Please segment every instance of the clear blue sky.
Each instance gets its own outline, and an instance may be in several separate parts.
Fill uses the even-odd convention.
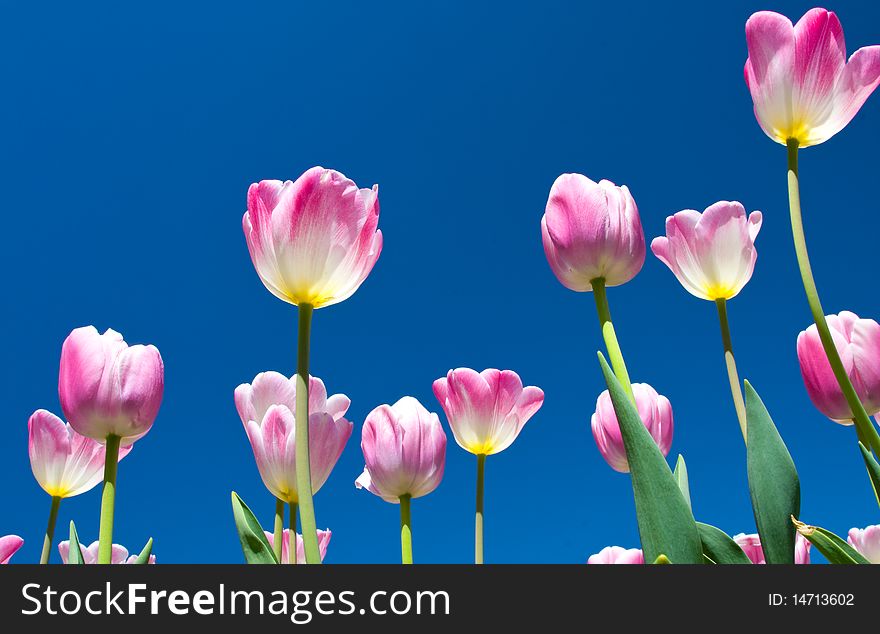
[[[263,370],[294,371],[296,310],[268,294],[252,269],[241,228],[247,186],[263,178],[292,179],[316,163],[340,170],[364,187],[379,183],[384,250],[370,278],[348,302],[315,312],[312,369],[332,390],[349,395],[355,432],[316,503],[318,524],[334,531],[327,562],[398,562],[398,509],[352,485],[364,466],[359,446],[363,418],[374,407],[411,394],[439,413],[430,384],[453,366],[510,368],[546,392],[546,403],[510,449],[487,460],[486,559],[491,562],[581,562],[606,545],[638,546],[629,478],[607,468],[592,440],[588,422],[603,383],[594,352],[602,346],[592,295],[569,292],[556,281],[543,256],[539,226],[549,188],[560,172],[576,171],[631,187],[649,240],[662,232],[667,214],[731,198],[764,212],[755,277],[728,308],[740,370],[762,395],[795,459],[803,486],[803,519],[841,532],[879,520],[852,429],[834,425],[811,407],[799,375],[794,340],[810,319],[795,263],[787,216],[785,152],[759,130],[743,78],[745,20],[753,11],[770,7],[796,19],[813,5],[805,2],[662,3],[550,2],[530,7],[516,3],[323,3],[203,4],[153,2],[139,6],[5,3],[0,18],[0,52],[4,77],[2,161],[6,241],[1,252],[4,295],[0,474],[5,485],[0,534],[18,533],[27,540],[16,561],[36,561],[50,502],[29,473],[26,418],[41,406],[59,414],[57,375],[61,342],[72,328],[87,324],[120,330],[129,342],[156,343],[166,363],[166,397],[153,429],[120,466],[116,540],[135,551],[152,535],[159,562],[241,562],[228,496],[236,489],[269,526],[274,503],[260,479],[232,398],[234,388]],[[635,280],[608,293],[631,377],[652,384],[672,401],[676,427],[671,459],[680,451],[688,460],[696,515],[730,533],[754,531],[742,442],[728,390],[715,307],[688,295],[652,254]],[[880,95],[874,95],[846,130],[829,142],[801,153],[802,192],[808,241],[826,309],[880,318],[877,284],[877,139],[880,134]],[[475,459],[449,440],[446,476],[438,491],[413,503],[415,559],[424,562],[472,561]],[[850,50],[880,41],[880,6],[837,0]],[[72,516],[85,543],[97,538],[99,489],[61,504],[60,534]]]

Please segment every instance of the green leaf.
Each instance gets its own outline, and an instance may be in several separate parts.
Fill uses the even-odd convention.
[[[828,530],[818,527],[810,526],[791,517],[791,521],[798,532],[819,550],[831,564],[871,564],[868,560],[841,538]]]
[[[149,564],[149,561],[152,549],[153,543],[153,539],[149,538],[145,546],[134,562],[134,564]]]
[[[665,555],[661,554],[656,559],[653,563],[656,564],[670,564],[672,563]]]
[[[278,562],[260,524],[250,509],[238,495],[233,491],[231,495],[234,519],[247,564],[277,564]]]
[[[859,441],[859,447],[866,465],[870,477],[877,502],[880,504],[880,465],[868,449]]]
[[[725,533],[716,527],[697,521],[697,526],[701,540],[704,556],[714,564],[751,564],[751,561],[735,541]]]
[[[80,544],[74,522],[72,520],[70,523],[69,550],[68,559],[68,564],[84,564]]]
[[[679,454],[673,474],[680,490],[684,498],[688,505],[692,510],[692,506],[689,489],[689,483],[687,467],[683,455]]]
[[[789,518],[798,516],[800,509],[800,484],[794,463],[766,408],[757,393],[749,382],[745,380],[745,395],[747,422],[747,454],[748,478],[753,510],[765,558],[768,564],[794,564],[795,532]]]
[[[654,561],[662,554],[678,564],[703,563],[701,542],[692,513],[664,457],[640,418],[638,412],[609,367],[603,355],[599,353],[599,360],[620,427],[630,469],[640,537],[645,561]]]

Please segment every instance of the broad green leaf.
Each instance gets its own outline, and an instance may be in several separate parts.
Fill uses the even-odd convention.
[[[765,558],[768,564],[794,564],[795,532],[789,518],[798,516],[800,509],[800,485],[794,463],[766,408],[757,393],[749,382],[745,380],[745,395],[747,422],[747,456],[748,478],[753,510]]]
[[[689,483],[687,467],[683,455],[679,454],[673,474],[680,490],[689,507],[692,509],[692,506],[689,489]]]
[[[653,563],[656,564],[670,564],[672,563],[665,555],[661,554],[656,559]]]
[[[609,367],[603,355],[599,353],[599,360],[620,427],[631,475],[640,537],[645,561],[654,561],[662,554],[672,561],[682,564],[703,563],[701,542],[692,513],[664,457],[640,418],[638,412]]]
[[[149,561],[152,549],[153,543],[153,539],[149,537],[148,541],[143,549],[136,559],[134,564],[149,564]]]
[[[868,449],[859,441],[859,447],[866,465],[872,484],[872,485],[878,504],[880,504],[880,465]]]
[[[704,556],[714,564],[751,564],[752,562],[734,540],[718,528],[698,521],[697,526],[701,540]]]
[[[813,544],[826,558],[832,564],[871,564],[868,560],[841,538],[828,530],[818,527],[810,526],[791,517],[791,521],[799,533]]]
[[[68,564],[84,564],[80,544],[74,522],[70,521],[70,526],[69,545]]]
[[[277,564],[278,562],[260,524],[250,509],[236,493],[232,492],[231,496],[234,518],[245,558],[248,564]]]

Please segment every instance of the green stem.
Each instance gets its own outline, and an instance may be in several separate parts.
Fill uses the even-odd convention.
[[[399,498],[400,503],[401,525],[401,540],[402,564],[413,564],[412,543],[411,520],[411,496],[407,494]]]
[[[295,415],[296,425],[295,430],[296,450],[296,478],[299,510],[306,562],[310,564],[321,564],[317,537],[317,530],[314,510],[310,469],[309,424],[308,400],[309,396],[309,353],[311,322],[313,307],[308,304],[299,304],[298,344]]]
[[[477,454],[477,461],[476,500],[475,527],[475,564],[484,564],[483,537],[484,482],[486,454]]]
[[[725,299],[721,298],[715,300],[719,316],[725,360],[734,405],[744,441],[747,439],[747,423],[744,399],[733,352]]]
[[[635,402],[630,380],[612,322],[608,303],[604,278],[595,278],[591,283],[601,326],[603,338],[605,343],[611,365],[615,375],[620,382],[630,399]]]
[[[290,523],[288,535],[289,563],[292,564],[297,564],[297,553],[296,544],[297,526],[296,521],[297,507],[297,503],[290,503]]]
[[[273,538],[273,552],[278,563],[281,563],[282,557],[283,525],[284,523],[284,515],[285,503],[280,499],[276,497],[276,501]]]
[[[55,526],[60,503],[62,498],[57,496],[53,496],[51,502],[50,512],[47,526],[40,560],[40,564],[48,564],[50,558]]]
[[[833,372],[852,412],[854,423],[858,431],[867,441],[874,453],[880,456],[880,436],[872,424],[845,370],[825,319],[825,314],[820,301],[811,268],[804,233],[800,204],[798,170],[798,141],[791,138],[787,143],[788,155],[788,184],[791,226],[798,263],[809,306],[825,352]]]
[[[106,438],[105,449],[104,482],[100,515],[98,564],[110,564],[112,560],[112,550],[114,515],[115,497],[119,449],[121,440],[119,436],[111,435]]]

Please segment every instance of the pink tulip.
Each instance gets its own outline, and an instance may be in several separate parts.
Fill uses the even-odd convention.
[[[480,373],[468,368],[461,368],[448,371],[447,377],[436,380],[433,384],[434,393],[445,412],[457,443],[466,450],[477,455],[492,455],[505,449],[511,445],[526,423],[543,404],[544,395],[542,390],[533,386],[523,388],[521,379],[515,372],[508,370],[487,369]]]
[[[330,530],[318,530],[317,535],[321,560],[323,563],[332,534]],[[289,543],[289,529],[284,529],[283,533],[282,548],[282,555],[280,563],[287,564],[290,562]],[[296,564],[305,564],[306,561],[302,536],[296,533]],[[274,535],[268,531],[264,531],[266,537],[270,545],[274,547]]]
[[[264,372],[256,376],[252,384],[241,384],[235,391],[235,403],[251,444],[260,474],[267,489],[280,499],[289,503],[298,503],[298,491],[296,481],[295,403],[296,393],[294,378],[289,379],[276,372]],[[353,424],[343,417],[351,403],[347,396],[335,395],[328,398],[324,383],[316,377],[310,377],[309,398],[309,442],[312,489],[315,494],[327,480],[352,432]]]
[[[95,440],[81,435],[52,413],[42,409],[35,411],[28,421],[29,441],[28,447],[32,471],[39,484],[50,496],[62,498],[72,497],[88,491],[102,481],[103,477],[105,450],[104,445]],[[119,456],[120,460],[131,451],[131,446],[120,447]]]
[[[368,276],[380,254],[382,246],[382,234],[377,228],[379,216],[378,186],[368,189],[358,189],[355,183],[336,171],[313,166],[295,181],[266,180],[250,185],[247,198],[248,209],[243,218],[243,228],[252,260],[258,275],[268,290],[277,297],[291,304],[307,304],[317,308],[341,302],[351,296]]]
[[[589,564],[645,564],[642,549],[627,549],[617,546],[609,546],[602,549],[600,552],[590,556],[587,562]]]
[[[872,319],[861,319],[852,312],[845,311],[837,315],[826,316],[826,320],[839,355],[856,392],[869,415],[880,413],[880,325]],[[797,352],[803,379],[810,398],[817,409],[836,422],[847,425],[852,424],[853,414],[840,388],[825,354],[816,326],[812,325],[798,335]]]
[[[747,216],[743,205],[738,202],[720,201],[707,208],[702,214],[694,210],[681,211],[666,219],[666,236],[656,237],[651,244],[652,252],[668,266],[685,289],[695,296],[705,300],[729,299],[735,297],[751,278],[757,256],[754,243],[762,224],[762,213],[756,210]]]
[[[22,547],[24,540],[16,535],[8,535],[6,536],[0,537],[0,565],[4,564],[8,564],[12,556]]]
[[[766,564],[766,560],[764,554],[759,535],[755,534],[741,534],[733,536],[733,539],[740,547],[753,564]],[[801,535],[797,533],[796,538],[794,560],[794,564],[810,564],[810,555],[811,543]]]
[[[849,531],[847,542],[851,546],[873,564],[880,564],[880,525],[872,525],[863,529],[853,528]]]
[[[561,283],[569,289],[580,292],[591,290],[593,280],[603,277],[606,286],[617,286],[630,280],[641,270],[645,257],[645,240],[637,207],[626,185],[619,187],[607,180],[601,180],[598,184],[582,174],[563,174],[557,178],[552,187],[541,224],[544,250],[551,268]]]
[[[124,547],[117,544],[112,544],[112,549],[111,564],[135,564],[138,555],[133,555],[129,556],[129,551]],[[84,564],[97,564],[98,556],[98,540],[86,547],[80,544],[80,548]],[[66,540],[59,543],[58,547],[60,555],[64,564],[68,563],[69,558],[70,542]],[[151,554],[149,558],[149,564],[156,564],[156,556]]]
[[[80,434],[101,441],[112,435],[120,436],[123,446],[129,445],[149,431],[156,417],[162,400],[164,384],[164,367],[159,351],[153,346],[135,345],[129,347],[120,333],[109,329],[102,335],[92,326],[74,329],[64,342],[61,357],[59,379],[59,393],[62,409],[71,426]]]
[[[613,469],[619,472],[630,472],[624,445],[615,411],[608,390],[604,390],[597,399],[596,410],[591,419],[591,425],[594,438],[602,456]],[[673,433],[673,415],[670,401],[664,396],[660,395],[649,384],[633,383],[632,387],[640,417],[664,456],[668,454],[672,443]]]
[[[354,483],[359,488],[364,488],[389,502],[398,503],[401,496],[421,497],[435,490],[442,480],[445,464],[446,436],[436,414],[428,412],[416,398],[406,396],[402,398],[393,405],[381,405],[368,414],[362,430],[361,446],[366,464],[363,472]]]
[[[764,11],[753,14],[746,23],[746,36],[749,56],[745,66],[745,79],[752,96],[756,118],[764,131],[770,138],[782,144],[794,138],[802,148],[821,143],[845,128],[880,82],[880,46],[871,46],[859,49],[847,61],[843,30],[835,13],[819,8],[809,10],[794,27],[789,19],[777,13]]]

